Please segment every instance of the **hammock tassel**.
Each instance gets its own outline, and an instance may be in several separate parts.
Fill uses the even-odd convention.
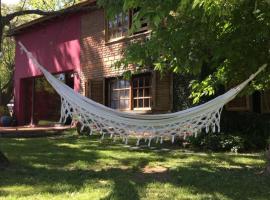
[[[136,144],[136,146],[139,146],[141,138],[138,138]]]
[[[175,135],[172,135],[172,143],[174,143],[175,139]]]
[[[152,137],[149,138],[148,147],[152,146],[151,145]]]

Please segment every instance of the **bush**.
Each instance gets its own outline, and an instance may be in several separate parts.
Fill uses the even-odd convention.
[[[10,116],[10,114],[7,106],[0,106],[0,116]]]
[[[205,150],[218,151],[229,151],[236,152],[243,151],[244,149],[244,141],[241,137],[232,135],[227,135],[223,133],[204,133],[199,134],[197,137],[193,136],[188,137],[188,141],[193,148],[197,148]]]
[[[239,112],[226,112],[226,111],[222,113],[221,128],[223,132],[228,135],[233,135],[240,136],[244,141],[244,149],[248,151],[253,150],[264,150],[267,146],[267,140],[270,136],[270,115],[268,114],[263,114]]]

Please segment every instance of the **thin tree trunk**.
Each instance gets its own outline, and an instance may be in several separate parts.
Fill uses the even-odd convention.
[[[1,0],[0,1],[0,61],[1,59],[2,54],[1,56],[2,52],[2,46],[3,32],[4,28],[3,23],[2,13],[1,6],[2,8]]]
[[[2,52],[2,45],[3,31],[3,27],[4,29],[3,24],[2,17],[2,13],[1,6],[2,8],[1,0],[0,1],[0,53]],[[0,169],[2,168],[6,168],[9,164],[9,162],[6,156],[0,151]],[[1,56],[0,54],[0,59],[1,59],[2,54]]]

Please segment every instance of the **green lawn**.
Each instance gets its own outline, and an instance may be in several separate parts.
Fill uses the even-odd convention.
[[[180,149],[175,145],[168,149],[169,144],[149,149],[145,147],[137,148],[133,145],[127,146],[118,141],[114,143],[108,139],[101,142],[97,136],[87,137],[80,137],[71,132],[64,136],[51,138],[29,139],[6,139],[0,138],[0,147],[8,156],[12,163],[9,169],[0,172],[0,199],[31,199],[69,200],[76,199],[85,199],[89,200],[98,199],[121,199],[125,200],[148,199],[174,199],[197,200],[216,199],[257,200],[270,199],[270,178],[255,174],[262,169],[264,162],[262,153],[250,154],[210,153],[192,152]]]

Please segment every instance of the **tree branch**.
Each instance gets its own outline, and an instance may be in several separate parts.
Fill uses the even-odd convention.
[[[16,16],[17,17],[25,15],[35,14],[44,16],[55,15],[66,14],[71,13],[69,14],[74,13],[78,11],[88,11],[97,9],[97,6],[84,6],[86,7],[82,7],[70,8],[57,11],[45,11],[37,9],[31,10],[23,10],[11,13],[12,14],[7,14],[6,16],[2,16],[3,24],[4,25],[8,25],[12,19],[13,20]]]

